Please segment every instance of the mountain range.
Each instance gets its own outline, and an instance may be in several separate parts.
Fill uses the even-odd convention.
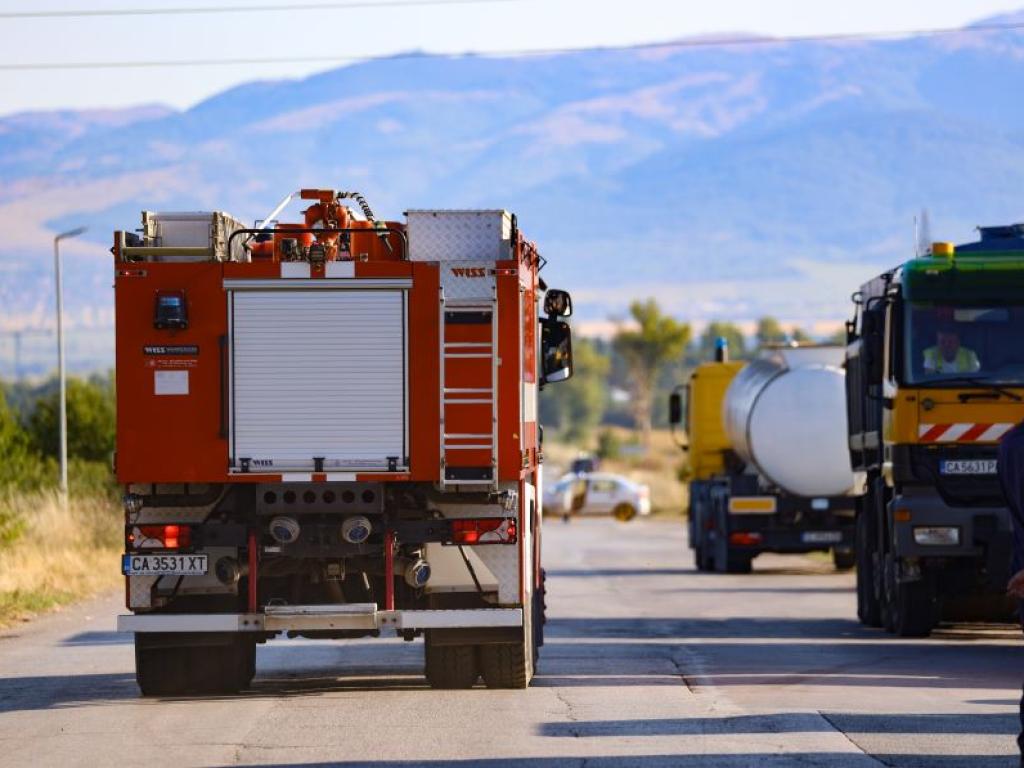
[[[975,225],[1024,219],[1019,191],[1024,187],[1024,32],[988,26],[1024,21],[1024,12],[983,21],[987,28],[901,39],[705,45],[701,39],[627,50],[599,50],[516,58],[408,55],[365,62],[298,80],[252,82],[221,93],[183,112],[151,104],[128,110],[38,112],[0,117],[0,331],[52,325],[52,234],[85,223],[88,233],[65,245],[73,362],[79,368],[110,365],[112,299],[109,248],[112,230],[137,228],[140,210],[226,210],[247,221],[262,217],[284,194],[303,186],[358,189],[382,217],[398,217],[408,208],[508,208],[548,259],[546,281],[572,291],[582,329],[624,316],[630,300],[654,295],[670,312],[698,323],[714,319],[749,321],[766,313],[825,332],[847,317],[850,292],[875,272],[913,255],[915,215],[927,207],[935,239],[968,240]],[[48,351],[42,347],[28,369],[49,367]]]

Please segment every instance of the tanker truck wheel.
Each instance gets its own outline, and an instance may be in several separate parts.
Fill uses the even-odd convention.
[[[855,567],[856,563],[856,555],[853,548],[833,548],[832,553],[832,557],[834,566],[837,571],[848,571]]]
[[[731,550],[727,550],[727,554],[725,568],[725,572],[732,574],[748,574],[752,572],[752,565],[753,555],[746,552],[739,552]]]
[[[434,643],[431,632],[427,630],[425,637],[425,674],[428,684],[434,689],[468,689],[475,685],[480,673],[477,655],[477,647],[473,645],[438,645]]]
[[[709,572],[715,569],[714,561],[710,554],[708,544],[698,545],[694,550],[694,559],[696,569],[700,572]]]

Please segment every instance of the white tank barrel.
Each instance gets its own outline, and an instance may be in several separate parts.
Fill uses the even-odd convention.
[[[727,435],[736,453],[770,482],[791,493],[802,496],[833,496],[848,494],[856,484],[849,457],[844,371],[841,367],[844,351],[842,347],[806,347],[774,350],[744,367],[730,384],[723,401],[723,416]]]

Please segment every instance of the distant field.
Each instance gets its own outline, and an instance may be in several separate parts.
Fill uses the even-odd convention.
[[[635,432],[622,428],[610,428],[623,447],[618,458],[602,460],[601,470],[623,475],[635,481],[644,483],[650,486],[653,513],[659,515],[682,516],[688,502],[685,484],[678,479],[678,471],[685,461],[685,455],[676,444],[668,430],[657,430],[652,433],[651,444],[648,449],[629,443],[635,438]],[[545,463],[545,482],[552,482],[562,475],[576,456],[582,451],[593,452],[596,447],[596,438],[585,445],[577,445],[546,439],[544,447]]]
[[[123,547],[123,523],[117,505],[106,496],[73,497],[65,509],[54,492],[13,492],[0,497],[0,626],[6,626],[37,613],[63,605],[117,585],[121,580],[118,559]]]

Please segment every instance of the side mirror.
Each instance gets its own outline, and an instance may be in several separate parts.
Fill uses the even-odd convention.
[[[573,375],[573,362],[571,344],[571,331],[569,325],[563,321],[550,318],[541,321],[542,373],[542,383],[553,383],[567,380]]]
[[[550,289],[546,291],[544,302],[544,311],[550,317],[569,317],[572,313],[572,303],[570,294],[566,291],[558,289]]]
[[[876,308],[865,312],[862,317],[862,347],[867,383],[872,384],[880,382],[884,376],[883,362],[884,308]]]
[[[680,392],[672,392],[669,398],[669,423],[675,427],[682,423],[682,398]]]

